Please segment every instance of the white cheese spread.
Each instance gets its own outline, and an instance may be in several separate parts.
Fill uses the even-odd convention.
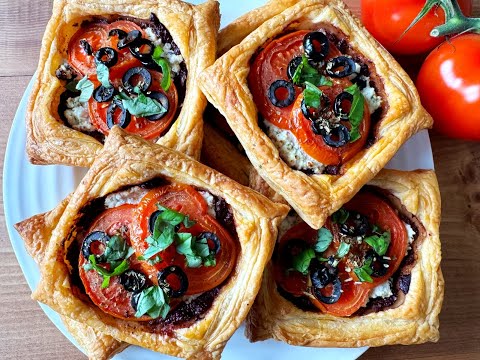
[[[65,117],[72,128],[76,130],[81,131],[91,132],[97,130],[90,121],[88,109],[88,103],[84,103],[79,101],[80,97],[76,97],[67,99],[66,104],[67,109],[64,112]]]
[[[267,134],[272,141],[279,152],[280,157],[291,167],[300,170],[304,170],[311,171],[316,174],[320,174],[326,166],[310,156],[302,149],[294,135],[290,131],[281,129],[266,120],[264,120],[266,131]]]
[[[415,232],[409,224],[405,223],[403,224],[405,225],[407,232],[408,236],[408,240],[410,244],[412,244],[414,240],[416,232]]]
[[[199,191],[199,192],[206,202],[208,207],[208,214],[216,218],[215,205],[215,200],[213,196],[210,192],[203,190]]]
[[[143,188],[139,186],[134,186],[129,189],[112,193],[106,196],[105,199],[104,204],[106,208],[114,208],[120,206],[124,204],[138,204],[148,191],[148,190]]]
[[[280,225],[278,231],[278,237],[279,239],[290,229],[301,222],[302,222],[302,220],[298,215],[298,214],[294,212],[290,212]]]
[[[365,81],[367,86],[363,89],[361,91],[367,103],[370,113],[371,114],[377,110],[382,104],[382,98],[376,94],[376,92],[374,88],[370,86],[370,79],[369,77],[361,76],[361,79]]]
[[[390,281],[387,281],[383,283],[374,288],[369,296],[371,298],[376,298],[380,297],[383,298],[387,298],[393,295],[393,293],[391,289],[391,286]]]
[[[149,40],[156,46],[162,47],[163,51],[161,57],[165,58],[169,63],[171,67],[172,72],[178,74],[180,70],[180,65],[184,60],[182,56],[175,54],[170,43],[162,43],[162,40],[158,37],[156,35],[152,28],[148,27],[145,30]]]

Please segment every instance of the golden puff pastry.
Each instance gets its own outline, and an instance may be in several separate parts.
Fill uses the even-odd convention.
[[[220,19],[218,2],[210,0],[201,5],[192,5],[179,0],[129,0],[120,2],[115,0],[107,1],[85,0],[80,1],[66,0],[55,0],[53,4],[53,13],[44,35],[36,79],[29,102],[26,121],[27,131],[27,153],[31,162],[37,164],[63,164],[88,167],[102,148],[102,143],[87,133],[83,133],[65,125],[57,111],[65,86],[56,76],[56,71],[68,57],[67,50],[69,41],[78,29],[82,22],[100,18],[116,19],[121,18],[148,20],[151,14],[155,14],[158,19],[167,29],[180,50],[188,70],[183,105],[167,132],[160,137],[157,142],[196,158],[200,156],[202,137],[202,114],[206,104],[205,98],[199,89],[197,77],[202,70],[214,62],[216,54],[216,40]]]
[[[225,50],[244,36],[236,37],[234,29],[247,29],[250,34],[216,61],[212,66],[202,73],[200,85],[209,100],[225,117],[244,148],[253,166],[272,188],[282,196],[311,227],[319,228],[326,218],[352,197],[363,185],[382,169],[406,140],[420,130],[431,126],[432,119],[421,105],[417,92],[411,80],[391,56],[378,44],[349,12],[341,1],[303,0],[292,5],[288,2],[269,2],[262,11],[272,16],[260,25],[254,19],[255,12],[244,16],[229,26],[221,36],[221,48]],[[259,125],[260,118],[247,81],[252,60],[266,42],[287,33],[298,30],[314,30],[320,27],[343,34],[348,43],[347,47],[364,58],[371,72],[375,72],[378,86],[383,87],[384,97],[382,101],[383,112],[379,121],[373,128],[374,142],[363,148],[332,175],[327,171],[312,175],[296,170],[289,166],[272,140]]]
[[[24,241],[27,252],[31,255],[35,262],[41,266],[52,232],[57,225],[59,220],[68,204],[70,197],[68,197],[53,210],[43,214],[36,215],[15,225],[15,227]],[[110,336],[97,331],[85,324],[75,321],[65,315],[60,317],[70,333],[85,352],[90,359],[101,360],[105,360],[110,358],[115,354],[123,350],[128,344],[121,342]]]
[[[98,157],[72,196],[56,227],[53,231],[42,265],[40,284],[33,294],[33,298],[47,304],[61,314],[91,327],[120,341],[141,346],[152,350],[179,357],[204,359],[219,357],[227,341],[245,318],[260,287],[262,272],[272,253],[278,226],[288,211],[288,207],[272,203],[268,199],[182,154],[148,142],[135,136],[130,136],[118,127],[114,127]],[[126,187],[143,183],[160,178],[164,181],[185,184],[207,191],[213,195],[222,198],[230,207],[240,248],[236,263],[226,283],[220,289],[211,307],[200,319],[185,327],[172,329],[167,332],[146,331],[144,326],[137,326],[138,322],[125,320],[106,314],[79,294],[70,277],[70,263],[66,257],[71,241],[69,236],[83,208],[94,200]]]
[[[377,346],[396,344],[414,344],[439,340],[439,321],[438,316],[443,302],[444,282],[440,266],[441,254],[441,246],[439,236],[440,208],[440,198],[437,180],[433,171],[420,170],[409,172],[390,170],[383,170],[367,184],[378,188],[399,200],[399,206],[423,226],[424,230],[420,230],[412,245],[415,261],[403,263],[399,270],[403,274],[410,271],[411,280],[406,295],[398,293],[398,297],[394,305],[388,304],[377,312],[371,310],[357,313],[350,317],[339,317],[319,312],[303,311],[280,294],[272,272],[272,262],[268,265],[264,274],[261,290],[247,319],[246,335],[252,341],[259,341],[272,338],[294,345],[318,347],[344,347]]]

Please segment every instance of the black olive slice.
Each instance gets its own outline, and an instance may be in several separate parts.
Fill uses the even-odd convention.
[[[160,92],[151,92],[151,93],[147,95],[147,96],[156,100],[166,109],[166,111],[161,113],[149,116],[146,117],[147,120],[152,121],[156,121],[160,120],[168,113],[169,107],[169,101],[166,95]]]
[[[293,84],[284,80],[277,80],[271,84],[269,89],[268,96],[271,102],[274,106],[282,108],[286,107],[290,105],[294,102],[295,98],[295,90]],[[282,90],[282,89],[287,91],[287,96],[282,96],[282,98],[277,97],[277,91]],[[281,94],[284,95],[286,94]]]
[[[82,244],[82,253],[85,258],[88,259],[91,254],[92,256],[91,247],[92,243],[97,242],[99,242],[106,246],[106,245],[110,239],[110,238],[105,232],[99,231],[94,231],[86,236]],[[96,262],[101,263],[105,260],[103,254],[99,255],[100,254],[93,254],[95,257]]]
[[[140,31],[138,30],[131,30],[125,37],[119,38],[119,40],[117,44],[117,49],[121,50],[129,46],[133,46],[141,37],[142,36]]]
[[[385,265],[389,266],[388,261],[389,260],[382,258],[384,257],[377,254],[372,250],[371,250],[369,251],[368,251],[365,257],[365,261],[369,261],[371,259],[372,261],[370,265],[372,272],[371,276],[374,277],[381,277],[385,275],[387,273],[388,269]]]
[[[370,226],[369,222],[367,217],[359,213],[351,211],[350,215],[345,223],[341,225],[339,230],[343,234],[350,236],[365,236]]]
[[[288,77],[292,82],[294,74],[298,67],[302,62],[302,57],[294,57],[290,62],[287,68],[287,75]]]
[[[188,279],[184,271],[180,267],[176,266],[170,266],[163,269],[158,273],[158,281],[159,285],[164,286],[165,290],[170,297],[177,298],[182,296],[187,291],[189,284]],[[168,276],[170,276],[173,275],[177,277],[180,283],[180,288],[175,290],[170,286],[166,280]]]
[[[113,66],[117,63],[118,59],[118,55],[116,51],[112,48],[108,47],[104,47],[100,49],[95,53],[95,60],[96,64],[101,63],[108,67],[112,67]]]
[[[311,61],[318,62],[324,60],[327,55],[329,51],[329,42],[327,37],[324,33],[320,32],[310,32],[304,37],[303,41],[303,45],[305,53],[308,59],[313,60]]]
[[[139,60],[145,65],[152,63],[152,57],[155,47],[151,41],[147,39],[138,39],[135,43],[128,47],[132,55]]]
[[[349,93],[345,92],[341,92],[335,99],[334,106],[334,111],[335,115],[339,117],[341,120],[348,121],[349,119],[349,115],[350,111],[344,111],[343,106],[344,102],[346,101],[350,103],[350,106],[353,102],[353,95]]]
[[[123,86],[128,92],[133,93],[135,87],[139,87],[140,91],[144,92],[150,87],[152,79],[150,72],[146,69],[142,67],[134,67],[125,72],[122,78]],[[136,84],[132,84],[131,81],[134,76],[142,77]]]
[[[301,110],[303,114],[308,120],[313,121],[320,119],[321,115],[325,113],[328,109],[330,105],[330,100],[326,95],[322,94],[320,100],[320,107],[318,108],[309,107],[305,104],[305,100],[303,99],[301,103]]]
[[[116,36],[120,39],[125,39],[123,38],[127,37],[128,33],[123,30],[119,29],[111,29],[108,35],[110,37]]]
[[[93,50],[91,46],[86,39],[81,39],[80,42],[80,44],[87,55],[91,56],[93,54]]]
[[[127,291],[136,293],[144,289],[146,282],[146,276],[140,272],[135,270],[131,269],[123,273],[120,277],[120,282],[124,287]]]
[[[329,133],[327,134],[322,135],[323,138],[325,143],[330,146],[333,147],[337,148],[345,145],[349,142],[350,138],[350,134],[348,130],[345,126],[340,124],[336,124],[331,129]]]
[[[344,56],[339,56],[330,60],[329,60],[326,66],[325,70],[328,75],[334,78],[341,78],[346,77],[351,75],[355,72],[356,68],[356,64],[350,57]]]
[[[207,241],[207,245],[208,243],[210,247],[210,242],[213,243],[213,248],[210,250],[213,250],[214,253],[217,254],[221,247],[220,241],[217,235],[213,233],[209,232],[202,232],[199,236],[198,234],[197,240],[201,240],[206,239]]]
[[[115,125],[117,125],[124,129],[128,126],[131,120],[131,115],[126,110],[123,106],[122,102],[119,100],[115,100],[113,101],[112,101],[107,110],[107,117],[106,115],[108,129],[109,128],[110,129]],[[117,108],[121,110],[121,115],[120,119],[117,124],[114,121],[114,114],[117,109]]]
[[[313,294],[317,299],[326,304],[331,304],[336,303],[339,299],[341,295],[341,284],[340,280],[338,276],[333,269],[327,267],[315,261],[311,266],[314,269],[310,271],[310,278],[311,278]],[[327,296],[323,295],[321,290],[330,284],[332,284],[333,289],[331,295]]]
[[[102,85],[100,85],[94,90],[93,95],[94,100],[98,102],[106,102],[110,101],[113,97],[115,92],[115,88],[111,85],[108,89]]]

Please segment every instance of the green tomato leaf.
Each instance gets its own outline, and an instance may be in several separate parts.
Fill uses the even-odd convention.
[[[89,80],[87,76],[86,76],[80,80],[76,85],[76,90],[79,90],[81,93],[79,99],[80,102],[87,102],[90,98],[92,95],[94,90],[94,86],[93,82]]]
[[[321,253],[328,249],[333,239],[333,236],[330,230],[322,227],[318,230],[317,235],[317,242],[315,245],[314,250],[319,253]]]
[[[391,237],[390,232],[386,231],[382,235],[378,236],[379,235],[373,235],[368,237],[364,239],[364,243],[365,242],[372,247],[377,254],[381,256],[385,255],[387,251],[391,241]]]
[[[309,272],[308,271],[310,264],[311,260],[315,258],[315,252],[313,249],[309,248],[304,250],[293,258],[293,269],[305,275]]]
[[[345,89],[345,91],[353,96],[353,100],[349,114],[349,120],[351,124],[350,135],[350,142],[354,142],[360,138],[359,128],[362,122],[363,117],[364,113],[364,103],[365,101],[363,95],[360,90],[356,83]]]
[[[97,78],[100,82],[105,88],[109,88],[112,86],[109,79],[109,69],[106,65],[102,63],[98,63],[96,67],[97,74]]]

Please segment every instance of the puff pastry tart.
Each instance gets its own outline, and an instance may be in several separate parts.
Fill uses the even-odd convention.
[[[225,117],[241,143],[254,167],[273,189],[283,196],[304,220],[312,227],[319,228],[327,217],[347,201],[388,162],[403,143],[419,130],[431,126],[432,120],[421,105],[413,83],[393,58],[375,41],[349,12],[341,1],[303,0],[291,6],[290,2],[270,2],[263,9],[272,16],[257,27],[258,21],[252,19],[256,12],[244,16],[222,33],[222,48],[228,48],[238,37],[232,30],[244,26],[251,31],[239,45],[233,47],[202,73],[200,85],[209,100]]]
[[[440,243],[439,239],[440,199],[435,174],[431,171],[402,172],[398,171],[383,171],[347,203],[330,217],[322,228],[314,230],[294,214],[287,217],[280,227],[276,249],[264,275],[262,287],[247,321],[247,336],[254,342],[272,337],[295,345],[345,347],[397,344],[412,344],[438,340],[439,314],[442,305],[444,283],[440,267]]]
[[[53,14],[45,32],[37,74],[27,113],[27,152],[32,162],[38,164],[65,164],[81,166],[89,166],[101,148],[105,137],[114,125],[119,125],[128,132],[175,149],[197,158],[200,156],[202,133],[202,115],[206,102],[197,85],[197,75],[214,62],[216,54],[216,36],[219,25],[219,10],[217,1],[209,1],[197,6],[177,0],[147,0],[107,1],[85,0],[80,1],[56,0],[53,6]]]
[[[141,346],[170,355],[188,358],[218,358],[226,342],[246,316],[259,289],[263,270],[272,253],[278,226],[288,211],[288,206],[275,204],[268,199],[182,154],[127,134],[115,125],[98,157],[70,200],[53,231],[42,264],[40,284],[34,293],[34,298],[49,305],[59,313],[117,340]],[[28,227],[25,222],[19,226],[26,238],[35,236],[35,226]]]

